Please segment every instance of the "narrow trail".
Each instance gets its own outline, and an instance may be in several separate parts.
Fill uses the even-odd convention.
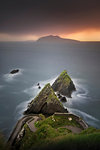
[[[36,131],[36,129],[34,125],[35,121],[38,121],[36,120],[40,117],[29,115],[31,116],[27,115],[29,116],[25,116],[18,121],[14,129],[13,130],[13,131],[8,140],[8,143],[10,143],[10,145],[14,145],[13,144],[15,141],[18,135],[25,123],[27,123],[31,131],[34,132]],[[31,120],[34,120],[28,123],[27,122]]]
[[[34,132],[37,130],[35,127],[34,123],[38,120],[39,117],[35,116],[34,115],[33,119],[32,119],[27,122],[26,123],[31,131]]]

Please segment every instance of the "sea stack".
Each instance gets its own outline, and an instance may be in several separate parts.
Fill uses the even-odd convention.
[[[23,113],[25,114],[29,114],[33,113],[38,114],[40,113],[50,115],[56,113],[54,112],[59,112],[63,113],[67,112],[66,108],[65,110],[62,104],[59,100],[51,87],[49,83],[45,85],[45,86],[34,100],[32,100],[28,107],[28,109]]]
[[[75,86],[69,75],[68,75],[66,70],[65,69],[55,81],[52,86],[52,87],[55,92],[58,92],[63,95],[69,97],[71,97],[72,92],[76,90]]]

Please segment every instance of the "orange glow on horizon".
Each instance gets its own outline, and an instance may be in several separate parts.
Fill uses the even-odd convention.
[[[29,34],[25,35],[16,35],[4,34],[0,33],[0,41],[26,41],[31,40],[35,41],[41,37],[51,35],[57,35],[61,37],[61,38],[70,39],[82,41],[100,41],[100,30],[93,29],[89,29],[87,30],[79,31],[68,34],[65,32],[65,34],[57,34],[57,33],[55,34],[51,32],[47,34],[48,33],[44,34],[46,33],[39,35],[33,35],[35,34],[29,35],[31,34],[27,35]]]
[[[62,34],[61,37],[64,38],[72,39],[82,41],[100,41],[100,30],[88,29],[89,30],[79,31],[81,32],[76,32],[66,35],[67,34]]]
[[[4,34],[0,34],[0,41],[26,41],[33,40],[34,41],[38,39],[38,36],[34,35],[14,35]]]

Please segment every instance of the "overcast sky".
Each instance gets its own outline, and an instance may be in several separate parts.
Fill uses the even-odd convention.
[[[43,36],[47,34],[64,35],[66,36],[70,34],[81,32],[85,30],[89,30],[90,29],[95,30],[99,32],[100,30],[100,0],[1,0],[0,3],[0,38],[9,37],[18,37],[18,36],[22,37],[26,36],[32,37],[30,36],[37,37],[44,35]]]

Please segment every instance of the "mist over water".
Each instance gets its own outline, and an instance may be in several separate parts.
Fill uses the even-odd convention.
[[[85,45],[69,46],[65,45],[50,45],[52,44],[47,45],[39,44],[37,45],[31,42],[17,42],[13,43],[0,43],[0,101],[0,130],[8,137],[11,131],[19,118],[23,116],[23,112],[27,107],[28,103],[42,90],[37,88],[37,83],[40,83],[42,89],[46,83],[52,84],[58,75],[65,69],[66,69],[68,73],[71,77],[75,85],[77,90],[72,94],[72,98],[67,98],[67,102],[62,104],[71,112],[82,117],[88,124],[93,126],[97,128],[100,128],[100,82],[99,78],[100,76],[100,45],[94,45],[90,43]],[[9,74],[12,69],[20,69],[20,73],[13,75]]]

